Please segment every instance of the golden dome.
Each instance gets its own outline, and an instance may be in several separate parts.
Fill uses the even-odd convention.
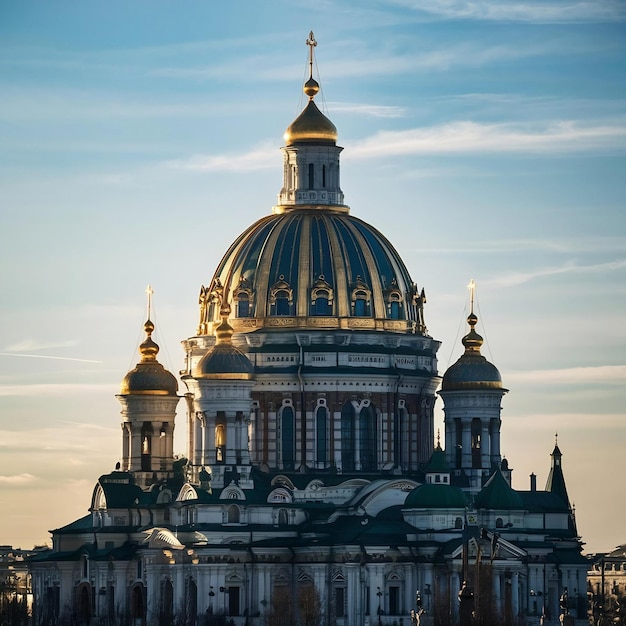
[[[286,145],[291,145],[302,142],[329,143],[335,144],[337,140],[337,130],[335,125],[319,110],[312,97],[306,107],[302,112],[287,129],[284,135]]]
[[[221,308],[222,323],[215,329],[216,345],[204,355],[195,368],[194,375],[199,378],[239,380],[250,380],[253,372],[253,365],[246,355],[232,344],[233,329],[228,322],[228,316],[230,312],[230,307],[226,305]]]
[[[157,361],[156,357],[159,351],[159,346],[152,340],[151,335],[154,329],[154,324],[148,319],[143,326],[147,336],[140,346],[141,361],[136,365],[134,369],[127,373],[122,382],[120,393],[122,395],[176,395],[178,387],[176,378]]]
[[[491,363],[481,354],[480,349],[483,343],[483,338],[474,330],[478,320],[472,309],[467,319],[471,331],[462,338],[462,343],[465,348],[464,354],[445,372],[442,381],[442,391],[450,391],[486,389],[493,389],[507,391],[502,386],[501,376],[496,366]]]

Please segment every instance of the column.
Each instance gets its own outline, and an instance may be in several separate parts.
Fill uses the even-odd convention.
[[[462,468],[472,468],[471,447],[471,421],[462,421]]]
[[[491,438],[491,449],[492,463],[498,462],[499,463],[501,459],[500,444],[500,422],[499,418],[497,419],[491,419],[491,429],[492,433]]]
[[[481,422],[481,465],[482,469],[488,469],[491,467],[490,456],[490,444],[489,421],[484,419]]]

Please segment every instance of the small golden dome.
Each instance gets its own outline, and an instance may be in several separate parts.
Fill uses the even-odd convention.
[[[286,145],[291,145],[302,142],[313,143],[329,143],[334,145],[337,140],[337,130],[335,126],[319,109],[312,98],[302,112],[287,129],[284,135]]]
[[[141,360],[131,371],[127,373],[122,382],[120,395],[176,395],[178,387],[176,378],[157,361],[156,357],[159,351],[159,346],[152,340],[151,335],[154,329],[154,324],[148,319],[143,326],[147,336],[145,340],[140,344],[139,351],[141,355]]]

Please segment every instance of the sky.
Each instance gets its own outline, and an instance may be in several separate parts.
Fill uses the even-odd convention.
[[[151,283],[159,360],[175,374],[184,364],[180,341],[196,334],[199,286],[208,284],[221,257],[243,229],[272,210],[282,183],[282,134],[305,104],[301,89],[307,68],[306,38],[312,29],[316,39],[316,74],[323,88],[316,101],[337,126],[342,153],[341,185],[351,212],[381,230],[393,243],[428,300],[424,311],[429,334],[440,341],[440,373],[460,357],[468,307],[468,282],[474,279],[484,355],[498,366],[508,393],[502,401],[502,451],[513,470],[513,487],[528,490],[531,471],[544,488],[557,432],[569,495],[587,552],[607,551],[626,541],[624,481],[626,440],[626,4],[620,0],[518,0],[514,1],[460,0],[234,0],[230,2],[3,0],[0,10],[0,543],[27,548],[50,541],[48,532],[86,514],[97,478],[113,469],[121,454],[120,406],[116,398],[124,374],[136,364],[146,313],[146,286]],[[184,403],[180,403],[175,450],[184,453]],[[437,401],[436,428],[442,428],[441,400]]]

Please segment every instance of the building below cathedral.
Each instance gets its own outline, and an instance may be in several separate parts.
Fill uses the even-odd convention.
[[[184,342],[185,358],[179,381],[159,363],[152,320],[146,320],[138,365],[124,376],[119,395],[122,419],[122,455],[115,470],[97,479],[88,515],[52,532],[53,549],[31,560],[36,624],[189,624],[277,625],[397,626],[425,620],[438,624],[462,623],[470,612],[483,623],[556,622],[561,612],[586,620],[586,562],[566,488],[560,448],[555,444],[547,487],[539,491],[533,474],[526,490],[512,489],[511,471],[500,450],[502,383],[498,369],[483,356],[472,305],[462,356],[440,378],[437,366],[438,342],[429,335],[424,318],[425,291],[414,282],[402,259],[382,233],[351,214],[341,189],[337,129],[314,102],[320,88],[312,73],[314,40],[311,32],[307,107],[287,129],[283,151],[283,185],[274,210],[244,231],[228,249],[207,286],[200,289],[198,329]],[[186,412],[187,453],[185,459],[173,456],[176,411]],[[445,448],[434,434],[433,413],[437,393],[445,408]]]

